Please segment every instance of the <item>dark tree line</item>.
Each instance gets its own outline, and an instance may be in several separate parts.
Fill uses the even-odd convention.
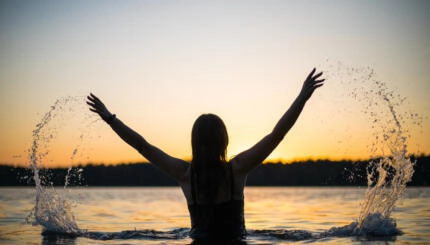
[[[291,164],[273,163],[262,164],[253,171],[252,171],[248,178],[247,185],[252,186],[367,186],[367,173],[374,166],[367,161],[337,161],[319,160],[317,161],[296,162]],[[139,163],[135,164],[123,164],[114,166],[94,165],[91,164],[74,168],[70,170],[64,168],[40,169],[41,180],[44,185],[49,185],[64,186],[66,181],[68,186],[176,186],[177,184],[160,170],[153,165],[145,163]],[[17,168],[0,164],[0,186],[30,186],[34,185],[33,174],[31,170],[27,168]],[[430,186],[430,156],[422,156],[417,158],[412,158],[416,163],[414,167],[415,172],[412,181],[407,185],[414,186]],[[392,169],[387,170],[394,173]]]

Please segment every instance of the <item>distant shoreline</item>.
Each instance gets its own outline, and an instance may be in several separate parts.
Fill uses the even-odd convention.
[[[249,186],[367,186],[367,169],[371,167],[368,161],[353,161],[347,160],[341,161],[319,160],[311,161],[292,162],[287,164],[279,162],[262,164],[249,174],[247,184]],[[151,164],[145,163],[135,163],[131,164],[105,165],[90,164],[73,167],[69,173],[69,181],[68,186],[176,186],[178,185],[160,170]],[[31,169],[23,167],[16,167],[4,164],[0,164],[0,186],[34,186],[33,174]],[[417,157],[411,157],[412,161],[416,162],[414,168],[415,171],[412,180],[407,186],[430,186],[430,156],[421,156]],[[68,168],[40,168],[40,175],[45,177],[42,179],[44,185],[64,186]]]

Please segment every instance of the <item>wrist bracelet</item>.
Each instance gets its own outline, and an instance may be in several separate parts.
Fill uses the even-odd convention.
[[[105,122],[109,124],[110,125],[116,117],[116,114],[112,114],[110,117],[105,120]]]

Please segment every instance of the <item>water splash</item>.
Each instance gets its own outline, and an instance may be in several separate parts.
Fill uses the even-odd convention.
[[[27,222],[36,225],[43,225],[44,232],[48,231],[65,234],[76,235],[82,233],[77,224],[73,215],[71,202],[63,195],[57,193],[53,187],[49,188],[40,186],[42,187],[36,188],[36,203],[34,208],[30,215],[27,218]]]
[[[395,207],[397,201],[405,191],[407,183],[411,181],[414,171],[414,164],[407,155],[407,145],[408,133],[403,128],[401,120],[394,107],[402,104],[400,103],[396,104],[393,100],[393,93],[387,93],[387,89],[381,90],[377,93],[384,102],[391,117],[381,128],[383,139],[383,145],[390,150],[386,153],[377,160],[370,162],[371,167],[368,173],[368,186],[356,228],[353,234],[368,234],[377,231],[384,234],[388,231],[393,230],[396,226],[395,222],[390,216]],[[385,84],[379,84],[386,88]],[[381,228],[387,228],[381,232]],[[379,139],[378,135],[375,139]],[[374,148],[376,152],[376,144]],[[374,122],[378,121],[375,118]]]
[[[408,140],[411,136],[407,126],[414,125],[421,125],[421,119],[418,114],[404,111],[406,99],[388,87],[386,83],[377,78],[376,72],[371,67],[359,68],[348,67],[339,62],[334,65],[329,65],[330,69],[326,72],[331,79],[340,79],[344,85],[348,86],[350,96],[363,105],[363,112],[368,118],[372,130],[373,142],[369,147],[371,159],[376,159],[369,162],[368,168],[368,187],[366,191],[364,200],[361,205],[361,210],[357,221],[343,227],[335,227],[322,234],[322,236],[336,235],[340,236],[351,235],[374,235],[385,236],[401,234],[401,231],[397,229],[396,222],[391,216],[398,200],[405,191],[407,183],[411,181],[414,171],[414,163],[408,156]]]
[[[84,103],[83,97],[65,97],[59,99],[51,106],[49,111],[44,115],[33,131],[32,137],[33,139],[31,148],[29,152],[30,167],[33,173],[33,178],[35,185],[36,194],[35,205],[33,209],[27,217],[25,222],[35,225],[42,225],[45,232],[52,232],[73,235],[78,235],[82,233],[75,220],[72,210],[74,203],[66,197],[65,193],[60,193],[55,190],[48,174],[42,175],[40,171],[40,167],[44,162],[50,152],[50,143],[56,137],[57,131],[68,119],[65,112],[72,112],[77,108]],[[79,183],[82,179],[80,174],[82,170],[73,171],[71,166],[67,172],[64,189],[71,183],[71,178],[77,176]],[[72,152],[70,160],[73,161],[79,149],[79,144]],[[80,137],[82,141],[82,134]]]

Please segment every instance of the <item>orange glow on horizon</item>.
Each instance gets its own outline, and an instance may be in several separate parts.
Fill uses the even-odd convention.
[[[125,164],[127,165],[130,164],[149,163],[145,158],[137,156],[133,158],[129,157],[119,158],[112,158],[112,160],[106,160],[109,158],[92,158],[86,161],[82,160],[77,160],[71,161],[69,157],[65,157],[59,152],[55,154],[47,156],[43,159],[41,164],[38,164],[38,167],[45,168],[62,168],[82,166],[91,165],[98,165],[113,166]],[[364,161],[369,160],[370,156],[361,156],[359,155],[354,157],[348,156],[308,156],[289,158],[274,158],[268,157],[262,164],[274,163],[289,164],[299,162],[313,162],[322,160],[324,161],[326,160],[335,162],[346,161]],[[18,167],[30,167],[30,161],[17,161],[17,159],[11,159],[11,161],[2,163],[0,164],[2,165]],[[191,157],[182,157],[181,159],[189,162],[191,161]]]

